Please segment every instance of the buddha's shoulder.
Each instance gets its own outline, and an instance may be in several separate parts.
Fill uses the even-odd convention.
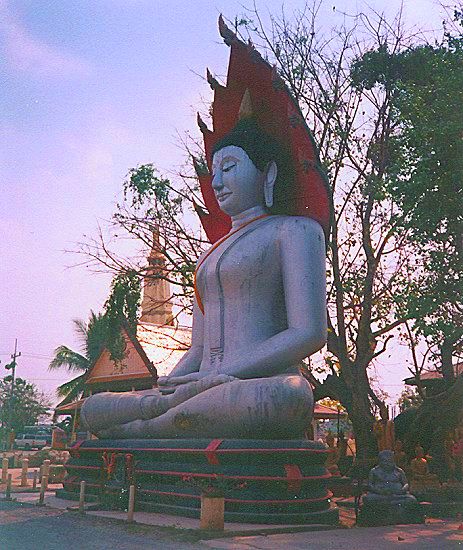
[[[324,233],[320,224],[312,218],[301,216],[290,216],[276,215],[270,217],[273,218],[271,222],[275,227],[282,238],[294,238],[295,235],[300,234],[306,236],[310,236],[317,239],[324,239]]]

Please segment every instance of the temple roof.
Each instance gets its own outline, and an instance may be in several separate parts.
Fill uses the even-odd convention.
[[[431,382],[437,380],[442,380],[443,377],[440,371],[434,370],[426,370],[420,374],[419,378],[421,382]],[[463,374],[463,362],[460,362],[453,365],[455,378]],[[408,385],[417,385],[417,381],[415,376],[404,379],[404,383]]]
[[[154,384],[157,377],[167,375],[178,362],[189,347],[191,339],[191,329],[187,327],[164,326],[141,322],[138,324],[136,337],[131,336],[127,330],[122,329],[126,345],[125,355],[124,359],[118,362],[113,361],[108,350],[104,349],[88,373],[86,379],[86,385],[91,386],[95,384],[109,384],[124,381],[137,380],[141,378],[152,378]]]
[[[338,415],[341,417],[346,417],[347,415],[345,412],[336,410],[321,404],[315,403],[313,417],[316,419],[333,419],[338,417]]]

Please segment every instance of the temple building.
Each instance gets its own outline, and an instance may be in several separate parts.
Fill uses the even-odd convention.
[[[442,391],[445,387],[442,373],[435,369],[425,370],[420,374],[419,379],[420,384],[425,389],[427,397],[436,395]],[[454,374],[455,378],[463,375],[463,362],[458,362],[453,365]],[[404,383],[409,386],[418,386],[418,381],[415,376],[404,379]]]

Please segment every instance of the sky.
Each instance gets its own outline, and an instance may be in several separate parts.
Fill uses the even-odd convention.
[[[245,12],[246,0],[77,0],[70,2],[59,0],[0,0],[0,311],[0,376],[5,376],[4,365],[9,362],[16,338],[22,355],[18,360],[17,374],[33,382],[55,400],[54,389],[69,378],[68,373],[46,370],[56,347],[65,344],[76,350],[80,344],[73,330],[72,319],[87,319],[91,309],[100,311],[109,293],[110,276],[91,272],[83,266],[74,267],[78,259],[65,251],[74,250],[85,235],[96,235],[98,225],[108,220],[121,193],[123,179],[129,168],[152,161],[165,175],[184,160],[177,135],[188,131],[197,136],[196,113],[204,97],[210,98],[209,88],[203,77],[206,66],[218,75],[226,72],[229,51],[218,36],[217,19],[220,12],[230,19]],[[428,29],[439,27],[442,16],[435,0],[405,0],[404,12],[407,23]],[[383,386],[394,398],[401,389],[401,380],[408,374],[400,351],[396,352],[379,372]],[[357,12],[367,4],[354,0],[322,0],[321,17],[327,28],[339,18],[339,10]],[[394,15],[401,3],[397,0],[374,0],[368,3],[376,10]],[[263,14],[281,12],[282,0],[256,1]],[[284,4],[288,14],[303,6],[303,1],[287,0]]]

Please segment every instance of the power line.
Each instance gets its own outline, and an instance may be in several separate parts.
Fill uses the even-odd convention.
[[[53,357],[44,355],[36,354],[31,354],[23,353],[23,357],[35,358],[42,359],[53,359]]]
[[[20,354],[23,357],[33,358],[44,359],[53,359],[53,357],[51,356],[41,354],[27,353],[28,352]],[[10,355],[10,353],[8,352],[0,352],[0,355]]]

